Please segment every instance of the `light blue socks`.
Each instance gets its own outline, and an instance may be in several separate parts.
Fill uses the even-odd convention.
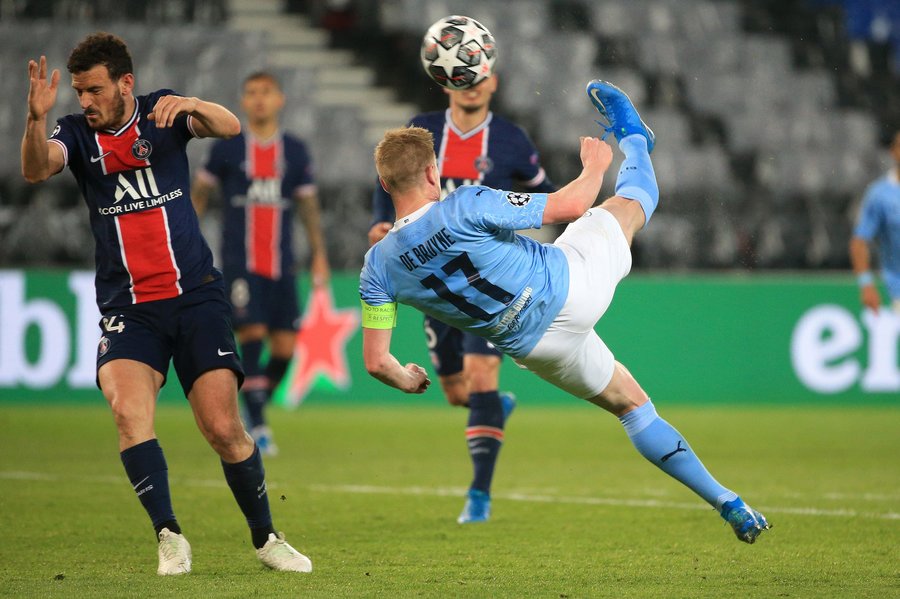
[[[619,418],[633,444],[644,457],[665,472],[691,489],[720,512],[723,503],[736,499],[736,494],[718,483],[710,474],[685,440],[675,428],[658,416],[652,402],[648,402]]]
[[[633,134],[622,139],[619,143],[619,147],[625,155],[625,159],[622,164],[616,181],[615,194],[621,197],[634,200],[639,202],[645,214],[645,225],[650,219],[657,206],[659,198],[659,191],[650,157],[648,151],[647,140],[643,135]]]

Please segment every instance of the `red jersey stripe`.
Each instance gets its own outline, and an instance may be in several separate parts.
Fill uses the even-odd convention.
[[[272,205],[256,203],[249,203],[246,212],[246,233],[247,267],[248,272],[272,279],[281,278],[281,234],[282,218],[280,205]],[[248,176],[251,180],[280,178],[280,168],[282,147],[280,135],[268,143],[262,144],[252,137],[248,139],[247,150],[249,155]]]
[[[441,177],[445,178],[464,179],[475,181],[480,181],[481,174],[476,167],[477,158],[486,154],[486,145],[487,129],[485,128],[470,136],[462,137],[452,127],[445,127],[445,139],[442,150]]]
[[[246,234],[247,242],[247,268],[248,272],[272,279],[279,278],[280,274],[280,249],[281,211],[278,206],[251,204],[247,206],[246,218],[247,228]]]
[[[249,178],[254,179],[268,179],[278,177],[278,164],[280,157],[280,144],[275,142],[264,145],[259,144],[256,140],[251,140],[250,145],[251,157]]]
[[[178,296],[182,291],[179,283],[180,273],[174,257],[165,207],[122,215],[116,217],[116,224],[123,263],[130,276],[132,300],[136,303],[165,299]]]

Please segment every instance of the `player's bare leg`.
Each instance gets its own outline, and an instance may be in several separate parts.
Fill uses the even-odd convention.
[[[118,430],[120,455],[127,474],[138,497],[151,519],[158,539],[158,575],[176,575],[190,572],[192,564],[191,547],[181,532],[173,511],[169,489],[167,463],[154,431],[154,422],[156,399],[164,379],[163,375],[144,363],[126,359],[116,359],[102,365],[98,372],[98,380],[104,395],[110,406]]]
[[[283,534],[277,533],[273,527],[267,492],[264,467],[259,449],[245,430],[239,416],[237,392],[237,376],[229,369],[215,369],[202,374],[194,383],[188,395],[198,427],[213,449],[219,454],[226,480],[250,528],[252,540],[260,560],[266,566],[277,570],[303,572],[309,572],[312,568],[310,560],[285,542]]]
[[[646,222],[646,218],[643,210],[640,204],[636,201],[618,196],[614,196],[601,203],[600,208],[608,211],[615,217],[621,227],[630,247],[637,232],[643,227]]]
[[[439,375],[438,379],[443,394],[448,403],[453,406],[468,407],[469,385],[468,378],[464,371],[449,375]]]

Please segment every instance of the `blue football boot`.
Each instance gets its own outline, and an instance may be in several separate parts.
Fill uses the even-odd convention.
[[[468,492],[467,499],[463,510],[457,519],[458,524],[484,522],[490,518],[490,511],[491,499],[489,494],[483,491],[471,489]]]
[[[749,544],[754,543],[756,539],[762,532],[771,528],[771,526],[762,514],[748,506],[739,496],[736,500],[724,503],[721,510],[721,515],[732,527],[738,539]]]
[[[624,137],[635,134],[643,135],[647,139],[648,153],[652,152],[655,144],[655,134],[641,119],[636,109],[628,96],[621,89],[610,83],[600,80],[594,80],[588,83],[586,91],[591,101],[599,112],[604,121],[597,121],[605,130],[604,139],[612,132],[617,140],[621,141]]]
[[[516,395],[508,391],[504,391],[499,393],[502,405],[504,422],[505,423],[517,405]]]

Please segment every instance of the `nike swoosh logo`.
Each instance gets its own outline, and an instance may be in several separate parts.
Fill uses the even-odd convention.
[[[137,490],[143,483],[149,479],[149,476],[147,476],[139,482],[133,486],[134,490]]]
[[[219,356],[224,356],[235,353],[232,351],[224,352],[220,349],[217,349],[217,352]]]
[[[109,151],[96,157],[92,156],[90,158],[91,163],[95,163],[103,159],[103,158],[111,153],[111,151]]]

